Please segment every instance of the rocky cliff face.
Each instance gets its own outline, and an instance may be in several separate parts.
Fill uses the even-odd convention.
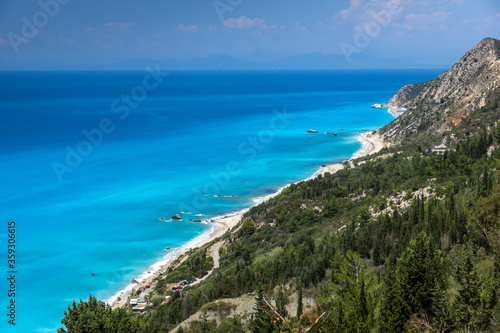
[[[389,101],[388,106],[392,108],[402,108],[406,107],[406,104],[413,99],[428,85],[430,81],[414,84],[409,84],[402,87],[395,96],[392,97]]]
[[[388,125],[381,129],[381,133],[389,140],[396,139],[414,132],[426,131],[435,134],[443,134],[457,126],[473,112],[485,105],[487,100],[500,92],[500,41],[492,38],[486,38],[472,49],[447,71],[435,79],[427,82],[403,87],[391,100],[390,104],[400,107],[405,107],[408,111]]]

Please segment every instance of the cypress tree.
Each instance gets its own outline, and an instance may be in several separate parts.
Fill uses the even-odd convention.
[[[406,314],[409,315],[423,312],[429,315],[432,314],[432,307],[437,295],[441,274],[441,264],[438,251],[435,248],[430,238],[425,233],[421,233],[410,245],[404,252],[398,266],[398,277],[400,284],[400,289],[406,309]]]
[[[420,215],[420,221],[421,223],[424,222],[425,218],[425,214],[424,205],[425,199],[423,195],[421,195],[419,211]]]
[[[387,262],[383,278],[382,293],[382,298],[379,321],[380,332],[389,333],[399,333],[403,331],[407,319],[404,314],[403,304],[400,296],[401,292],[399,284],[397,280],[396,267],[397,269],[396,258],[391,254],[387,260]]]
[[[366,288],[364,278],[360,278],[362,279],[358,285],[359,290],[359,294],[356,300],[355,308],[356,316],[356,320],[357,332],[361,333],[364,332],[369,332],[369,328],[367,320],[369,312],[368,307],[367,301]]]
[[[489,168],[485,167],[483,175],[482,183],[482,187],[481,194],[483,195],[487,195],[489,192],[489,188],[488,173],[488,169]]]
[[[454,307],[454,317],[458,322],[460,327],[467,325],[471,320],[475,312],[479,310],[480,301],[479,292],[480,284],[476,276],[476,272],[474,271],[472,263],[468,256],[465,261],[464,265],[457,265],[457,269],[456,274],[462,288],[460,289],[457,301]]]
[[[297,313],[297,318],[299,318],[302,316],[303,312],[303,301],[302,288],[303,287],[299,286],[298,295]]]
[[[373,264],[376,266],[380,266],[378,265],[383,264],[383,261],[380,254],[380,247],[379,243],[381,242],[377,242],[374,248],[373,253]]]
[[[274,323],[274,316],[270,314],[271,308],[270,310],[268,306],[264,300],[263,292],[260,287],[257,292],[256,298],[256,303],[254,309],[253,317],[250,321],[249,326],[250,330],[255,333],[267,333],[278,332],[277,326]]]

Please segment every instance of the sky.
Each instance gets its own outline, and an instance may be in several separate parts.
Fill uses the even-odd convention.
[[[173,59],[188,63],[192,58],[212,59],[223,56],[260,63],[269,63],[287,57],[298,57],[290,66],[304,59],[299,56],[319,53],[335,56],[340,67],[355,64],[358,58],[375,67],[392,63],[399,66],[418,67],[451,65],[484,37],[500,38],[500,1],[495,0],[211,0],[23,0],[1,0],[0,5],[0,69],[73,68],[77,69],[94,68],[108,64],[122,63],[124,67],[138,59],[156,60]],[[210,67],[210,60],[203,63]]]

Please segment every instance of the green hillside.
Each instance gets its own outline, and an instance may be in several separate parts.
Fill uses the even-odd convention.
[[[193,251],[178,269],[171,269],[158,278],[157,287],[150,295],[153,301],[145,314],[133,315],[124,309],[113,310],[93,298],[69,307],[60,332],[168,332],[174,329],[182,332],[499,332],[500,325],[500,123],[498,88],[487,95],[484,105],[471,110],[458,126],[451,126],[442,133],[428,132],[442,125],[443,120],[413,130],[375,156],[356,160],[342,170],[289,186],[279,195],[247,212],[238,226],[210,244]],[[220,266],[203,282],[176,292],[167,289],[167,284],[180,281],[214,265],[207,248],[219,242]],[[444,137],[454,138],[442,156],[430,149]],[[417,116],[415,111],[384,129],[386,134],[393,128],[404,130],[404,122]],[[423,92],[433,96],[428,85]],[[240,309],[251,307],[250,314]],[[435,113],[424,121],[433,121]]]

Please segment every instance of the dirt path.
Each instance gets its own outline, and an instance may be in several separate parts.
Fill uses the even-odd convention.
[[[201,282],[211,275],[213,271],[217,268],[219,268],[219,249],[223,242],[222,241],[213,245],[211,249],[211,254],[214,260],[214,265],[212,269],[213,270],[210,270],[206,276],[201,279],[199,279],[191,284],[191,285],[195,285]]]
[[[222,244],[222,242],[217,242],[219,243],[214,244],[212,251],[212,255],[214,260],[214,266],[212,270],[212,271],[217,268],[219,268],[219,249]]]

